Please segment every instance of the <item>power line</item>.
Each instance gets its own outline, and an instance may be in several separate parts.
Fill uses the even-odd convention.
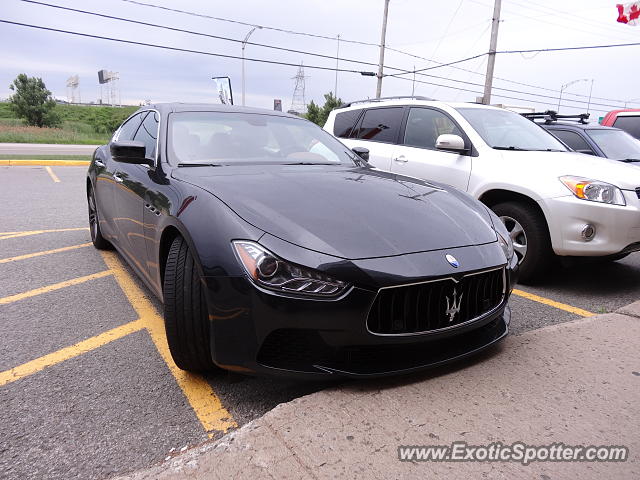
[[[48,31],[104,40],[135,45],[144,46],[168,50],[205,55],[209,56],[242,60],[240,56],[209,52],[149,43],[102,36],[47,27],[4,20],[0,20],[0,23],[10,24],[20,26]],[[246,61],[251,61],[261,63],[298,67],[300,64],[271,60],[252,58],[245,58]],[[345,69],[339,69],[315,65],[305,65],[306,68],[353,73],[366,74],[371,72],[362,72],[357,70]]]
[[[420,69],[401,72],[402,73],[390,74],[386,74],[383,76],[388,77],[386,76],[396,77],[400,75],[418,73],[435,69],[449,66],[465,62],[487,55],[488,53],[484,53],[478,54],[473,56],[454,61]]]
[[[120,0],[128,3],[182,14],[204,18],[251,27],[257,27],[262,29],[275,31],[290,34],[325,39],[335,41],[335,37],[332,37],[318,34],[314,34],[306,32],[302,32],[252,23],[204,14],[174,8],[151,4],[135,0]],[[348,43],[356,44],[379,47],[379,44],[354,40],[345,39],[341,37],[341,41]]]
[[[220,40],[251,45],[283,51],[300,54],[335,60],[336,56],[327,55],[277,46],[249,41],[245,42],[243,40],[200,32],[163,25],[136,20],[84,10],[67,7],[43,2],[35,0],[18,0],[27,3],[34,4],[82,14],[94,16],[130,23],[173,31],[175,32],[195,35]],[[378,63],[369,62],[346,58],[338,58],[338,60],[377,67]],[[403,69],[388,67],[389,68],[402,71]]]
[[[242,57],[231,55],[209,52],[149,43],[103,36],[53,28],[4,20],[0,20],[1,23],[9,24],[42,30],[116,42],[162,49],[181,52],[233,59],[242,59]],[[254,58],[244,58],[248,61],[278,65],[299,67],[299,64],[279,61]],[[334,71],[363,74],[362,71],[321,66],[319,65],[304,65],[308,68],[330,71]],[[521,91],[499,87],[493,87],[498,90],[526,95],[534,97],[555,99],[556,97],[534,93]],[[446,78],[423,73],[423,71],[416,71],[417,75],[441,79],[453,82],[477,86],[482,86],[472,82]],[[417,80],[415,80],[419,83],[440,87],[476,93],[482,93],[472,90],[429,82]],[[500,94],[495,94],[499,97],[525,101],[537,101],[534,100],[508,96]],[[451,63],[456,63],[484,56],[487,54],[480,54],[468,59],[459,60]],[[616,106],[591,103],[594,105],[605,106],[615,108],[620,108]],[[397,74],[387,76],[394,76],[402,80],[412,80],[404,77],[398,77]],[[575,103],[586,103],[586,102],[578,100],[566,100]],[[438,67],[432,67],[425,70],[427,70]],[[336,57],[329,57],[333,60]],[[408,70],[403,73],[410,73]]]
[[[335,37],[305,32],[301,32],[282,28],[256,24],[184,10],[147,3],[137,0],[121,0],[121,1],[141,6],[203,18],[251,27],[258,27],[269,30],[290,34],[335,41]],[[447,67],[477,75],[484,76],[484,74],[473,70],[462,67],[456,64],[461,62],[445,63],[429,58],[408,52],[394,47],[386,46],[387,51],[393,52],[413,58],[437,64],[442,67]],[[494,79],[500,81],[531,88],[553,92],[558,90],[495,76]],[[367,46],[380,47],[378,43],[367,42],[347,39],[341,37],[341,41],[348,43]],[[594,99],[624,103],[624,100],[604,98],[600,97],[591,97]],[[587,98],[587,95],[572,93],[566,93],[569,95]],[[386,67],[393,70],[396,68]],[[411,70],[406,73],[413,73]]]

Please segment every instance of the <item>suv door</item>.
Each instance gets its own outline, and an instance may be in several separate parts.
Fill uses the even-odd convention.
[[[471,144],[455,121],[443,111],[426,107],[410,107],[400,143],[394,151],[390,170],[396,173],[446,183],[464,191],[468,188],[472,165],[472,159],[470,155],[436,149],[435,145],[438,137],[444,134],[452,134],[462,136],[470,153]]]
[[[391,159],[397,143],[403,117],[404,113],[404,107],[400,106],[392,106],[366,109],[359,121],[352,130],[349,139],[340,139],[351,148],[358,146],[368,148],[370,151],[369,163],[374,166],[384,170],[390,170],[391,164]]]
[[[556,128],[547,130],[573,150],[577,152],[592,155],[598,155],[589,143],[587,139],[583,137],[580,133],[573,131],[561,129],[554,129]]]

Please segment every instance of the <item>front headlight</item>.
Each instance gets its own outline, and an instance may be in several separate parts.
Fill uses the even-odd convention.
[[[504,235],[500,233],[500,232],[496,230],[497,235],[499,243],[503,250],[509,263],[514,255],[514,248],[513,243],[509,235]]]
[[[609,183],[573,176],[563,176],[558,178],[576,197],[585,200],[615,205],[625,206],[626,204],[623,193],[619,188]]]
[[[348,285],[344,282],[332,278],[320,272],[293,264],[279,258],[257,243],[249,241],[238,240],[232,242],[234,248],[241,263],[250,277],[257,285],[274,291],[320,297],[336,297],[345,290]]]
[[[511,238],[507,229],[501,219],[490,209],[486,207],[488,213],[491,218],[493,226],[498,238],[498,241],[503,251],[509,264],[514,254],[514,249],[513,242]]]

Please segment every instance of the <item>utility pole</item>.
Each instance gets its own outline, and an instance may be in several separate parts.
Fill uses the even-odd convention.
[[[491,95],[493,78],[497,45],[499,23],[500,21],[501,0],[495,0],[494,7],[489,53],[485,80],[484,95],[483,93],[482,103],[486,105],[490,104]]]
[[[381,97],[382,82],[384,61],[386,31],[388,14],[389,0],[385,0],[381,36],[379,60],[377,79],[376,99]]]
[[[337,100],[338,97],[338,92],[337,94],[338,84],[338,77],[339,57],[340,38],[340,34],[338,34],[337,37],[337,46],[336,61],[335,82],[334,95]]]

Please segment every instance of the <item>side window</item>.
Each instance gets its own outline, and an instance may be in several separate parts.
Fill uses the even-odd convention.
[[[122,125],[118,135],[118,140],[132,140],[140,124],[141,120],[141,114],[137,114],[130,118],[127,122]]]
[[[150,111],[145,116],[140,127],[134,137],[134,140],[144,142],[146,149],[146,158],[154,158],[156,149],[158,130],[159,119],[158,118],[158,113],[154,111]]]
[[[585,139],[581,137],[578,133],[570,131],[564,130],[552,130],[551,132],[573,150],[578,151],[582,151],[583,153],[587,153],[587,151],[593,154],[594,153],[592,149]]]
[[[619,128],[625,131],[636,138],[640,140],[640,116],[618,116],[615,121],[613,125],[614,127]]]
[[[403,142],[406,145],[430,149],[435,149],[436,140],[440,135],[447,134],[453,134],[463,136],[460,130],[450,117],[440,111],[424,108],[411,108],[408,117]]]
[[[348,138],[350,135],[355,123],[359,117],[363,109],[358,109],[339,113],[337,113],[335,118],[333,130],[334,136],[341,138]]]
[[[357,132],[351,137],[366,140],[370,140],[393,143],[396,142],[403,114],[403,107],[392,107],[390,108],[376,108],[367,110]]]

